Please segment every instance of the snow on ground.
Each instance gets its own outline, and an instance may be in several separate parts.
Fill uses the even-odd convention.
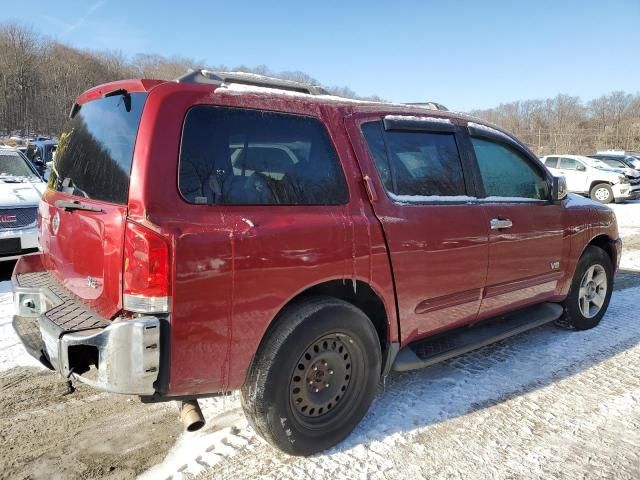
[[[623,269],[627,269],[640,270],[640,200],[618,204],[611,204],[610,206],[615,212],[618,223],[620,235],[623,240],[623,253],[620,266]]]
[[[198,474],[203,478],[417,478],[580,477],[640,478],[640,371],[635,367],[640,361],[640,329],[637,323],[640,286],[615,293],[604,322],[597,328],[586,332],[565,331],[550,325],[430,368],[404,374],[391,374],[366,417],[347,440],[327,452],[307,458],[289,457],[269,447],[247,426],[238,399],[207,399],[204,408],[211,432],[184,434],[164,462],[141,477],[147,479],[185,479]]]
[[[12,325],[13,303],[12,289],[10,281],[4,281],[0,283],[0,372],[7,370],[16,366],[40,366],[42,365],[27,353],[19,339],[14,332]]]

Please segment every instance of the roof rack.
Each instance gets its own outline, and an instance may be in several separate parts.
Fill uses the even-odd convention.
[[[428,102],[413,102],[403,103],[406,105],[411,106],[415,106],[429,109],[434,110],[449,111],[448,108],[441,104],[436,102],[432,102],[430,101]]]
[[[174,81],[180,83],[212,84],[217,85],[224,83],[232,83],[278,89],[291,91],[313,95],[327,95],[330,93],[321,87],[316,85],[311,85],[289,80],[285,80],[267,76],[242,72],[227,72],[203,70],[191,70]]]

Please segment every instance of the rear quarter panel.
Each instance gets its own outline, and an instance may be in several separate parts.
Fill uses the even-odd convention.
[[[382,233],[368,203],[350,147],[342,129],[342,115],[338,111],[317,105],[258,96],[212,95],[212,86],[195,86],[187,91],[166,83],[153,90],[149,97],[140,128],[133,170],[129,206],[132,219],[150,225],[173,243],[173,294],[170,332],[169,395],[201,394],[237,388],[244,382],[247,369],[269,325],[287,302],[306,289],[325,281],[339,279],[348,282],[356,279],[369,283],[385,303],[391,340],[398,338],[392,280]],[[183,201],[176,187],[181,129],[188,108],[195,104],[213,104],[291,112],[314,116],[324,120],[342,162],[350,193],[349,204],[342,206],[223,206],[192,205]]]

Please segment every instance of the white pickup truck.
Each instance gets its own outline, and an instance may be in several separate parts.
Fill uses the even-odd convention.
[[[625,174],[624,170],[612,168],[602,161],[584,156],[576,155],[550,155],[540,158],[553,175],[565,177],[568,191],[588,196],[592,199],[603,203],[620,202],[640,198],[640,185],[632,185],[631,179]]]

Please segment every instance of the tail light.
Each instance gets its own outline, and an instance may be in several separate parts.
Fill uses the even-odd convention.
[[[170,307],[171,290],[170,279],[170,245],[164,238],[144,226],[128,221],[126,227],[124,244],[123,307],[128,311],[144,313],[153,313],[168,312]]]

